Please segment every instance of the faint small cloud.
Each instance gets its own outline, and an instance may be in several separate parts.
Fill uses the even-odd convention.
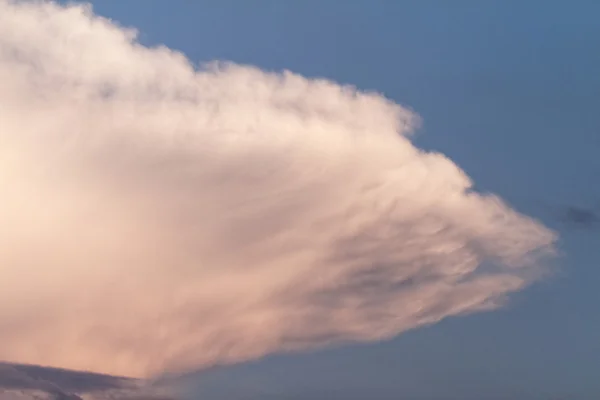
[[[598,227],[600,222],[600,217],[599,212],[591,208],[589,208],[578,206],[571,205],[564,208],[561,212],[561,216],[564,221],[568,223],[572,226],[580,228],[592,229]]]

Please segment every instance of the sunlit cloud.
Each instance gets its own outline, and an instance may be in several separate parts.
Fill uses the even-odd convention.
[[[380,340],[452,316],[500,307],[507,294],[523,289],[548,271],[540,256],[552,253],[555,234],[537,222],[512,210],[495,195],[475,193],[467,175],[447,157],[415,148],[409,135],[420,123],[415,113],[373,93],[365,93],[324,80],[310,79],[288,72],[268,73],[256,68],[224,62],[196,68],[182,54],[164,47],[148,48],[138,43],[134,32],[94,15],[90,6],[62,6],[48,2],[19,2],[0,0],[0,295],[0,359],[131,376],[145,376],[255,358],[272,352],[297,351],[348,342]]]

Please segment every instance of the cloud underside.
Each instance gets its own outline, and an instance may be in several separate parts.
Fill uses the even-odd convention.
[[[134,32],[94,15],[90,7],[0,0],[0,287],[0,359],[131,376],[145,376],[255,358],[271,352],[296,351],[347,342],[380,340],[450,316],[497,308],[508,294],[522,289],[546,272],[539,255],[551,253],[555,235],[542,225],[514,211],[494,195],[475,193],[468,177],[449,158],[417,149],[408,136],[418,123],[416,114],[380,96],[319,79],[308,79],[289,72],[268,73],[252,67],[220,62],[196,68],[180,53],[163,47],[149,48],[138,44]]]

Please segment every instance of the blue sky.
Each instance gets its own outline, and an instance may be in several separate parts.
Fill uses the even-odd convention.
[[[481,190],[497,193],[521,212],[537,217],[561,234],[560,274],[514,297],[506,310],[451,319],[434,326],[413,331],[385,343],[347,347],[302,355],[276,357],[193,378],[206,395],[226,393],[232,398],[260,398],[268,392],[289,399],[353,398],[392,399],[553,399],[564,398],[591,399],[600,397],[600,312],[600,291],[596,290],[600,277],[600,228],[592,222],[600,213],[600,158],[600,117],[597,111],[600,100],[600,3],[595,1],[409,1],[223,0],[218,1],[100,0],[92,2],[97,13],[139,30],[143,44],[163,44],[182,51],[193,61],[228,60],[272,70],[288,69],[306,76],[318,76],[380,92],[399,103],[412,108],[422,116],[425,124],[414,140],[421,147],[442,152],[467,171]],[[590,210],[589,224],[568,223],[569,206]]]

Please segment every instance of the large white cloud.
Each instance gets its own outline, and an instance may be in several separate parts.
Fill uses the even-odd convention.
[[[364,93],[323,80],[307,79],[291,73],[269,73],[250,67],[219,63],[196,70],[183,55],[165,48],[146,48],[135,41],[135,34],[93,14],[90,7],[0,0],[0,344],[0,359],[136,376],[250,359],[270,352],[296,350],[350,341],[376,341],[449,316],[496,308],[507,294],[523,288],[545,273],[538,256],[552,251],[555,234],[536,222],[515,212],[495,196],[472,192],[470,179],[444,155],[417,150],[406,136],[419,120],[414,114],[376,94]]]

